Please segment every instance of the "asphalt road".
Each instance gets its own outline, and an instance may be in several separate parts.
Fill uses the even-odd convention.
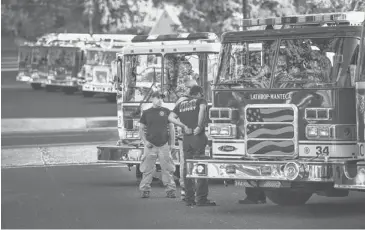
[[[20,147],[24,146],[24,147],[44,145],[66,144],[70,145],[80,143],[99,143],[114,142],[116,143],[119,138],[117,130],[94,130],[90,132],[82,131],[56,133],[41,133],[7,134],[1,134],[1,147],[4,148]]]
[[[2,228],[137,228],[155,228],[159,229],[172,228],[213,228],[217,229],[238,228],[331,228],[365,228],[365,193],[353,192],[350,197],[340,198],[327,198],[314,196],[307,205],[296,207],[281,207],[270,203],[263,205],[240,205],[236,201],[243,196],[243,190],[232,186],[226,187],[216,184],[210,186],[210,197],[219,202],[217,207],[187,207],[179,200],[165,198],[163,189],[155,183],[150,199],[140,199],[133,171],[129,172],[127,168],[99,166],[57,166],[50,168],[24,168],[2,169]]]
[[[1,71],[1,107],[2,109],[1,118],[40,118],[63,117],[88,117],[111,116],[117,116],[117,110],[116,103],[109,103],[100,95],[93,98],[84,98],[81,93],[77,93],[74,95],[66,95],[61,92],[56,92],[50,93],[43,90],[35,91],[28,84],[15,81],[17,72],[7,72]]]

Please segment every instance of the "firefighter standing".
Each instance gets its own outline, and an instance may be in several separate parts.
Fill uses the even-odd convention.
[[[184,171],[184,162],[183,143],[183,135],[179,135],[179,141],[180,163],[180,181],[179,179],[181,190],[181,199],[184,200],[185,200],[185,194],[184,177],[183,179]],[[185,100],[189,99],[189,92],[192,86],[197,85],[198,85],[196,79],[193,79],[192,76],[186,76],[184,79],[185,93],[181,95],[181,96],[177,101],[175,105],[175,106],[179,104],[181,102]]]
[[[183,128],[184,129],[183,146],[184,158],[185,156],[184,164],[184,168],[186,168],[186,159],[193,159],[193,158],[205,155],[205,150],[208,140],[205,131],[205,120],[207,103],[203,96],[203,89],[199,86],[195,85],[190,90],[189,97],[190,98],[179,103],[169,115],[169,121]],[[208,193],[208,179],[197,179],[196,194],[197,199],[195,202],[195,193],[194,189],[195,179],[186,178],[186,169],[183,173],[186,194],[185,201],[187,206],[191,206],[195,205],[200,206],[216,206],[215,202],[211,201],[207,199]]]
[[[166,188],[167,198],[176,198],[175,192],[176,190],[176,185],[174,181],[173,173],[175,172],[175,166],[171,156],[171,152],[175,137],[173,125],[167,120],[170,112],[167,108],[161,107],[163,94],[162,96],[159,92],[153,92],[151,96],[152,102],[152,107],[144,111],[140,120],[140,134],[141,138],[144,143],[144,152],[140,166],[140,171],[144,174],[140,183],[141,197],[146,198],[150,197],[151,184],[155,170],[155,164],[158,157],[161,167],[162,180]],[[170,126],[170,144],[169,141],[168,126]]]

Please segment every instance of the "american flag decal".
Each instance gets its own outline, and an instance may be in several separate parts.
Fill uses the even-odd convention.
[[[292,122],[294,119],[294,112],[292,109],[288,108],[248,108],[246,114],[246,118],[248,122]]]
[[[275,105],[266,106],[262,105],[263,108],[257,108],[255,107],[247,108],[246,113],[246,129],[245,129],[247,144],[247,153],[251,155],[277,156],[292,155],[295,151],[295,140],[294,142],[295,134],[295,113],[293,108],[289,106],[287,107],[275,107]]]

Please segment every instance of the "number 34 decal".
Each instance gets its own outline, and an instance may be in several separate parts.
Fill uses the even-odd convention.
[[[317,155],[321,155],[323,154],[328,155],[329,153],[329,147],[327,146],[316,146],[316,153]]]

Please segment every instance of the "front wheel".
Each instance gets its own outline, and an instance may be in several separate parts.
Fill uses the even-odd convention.
[[[281,206],[293,206],[304,205],[311,197],[313,193],[306,192],[300,191],[296,191],[288,189],[272,189],[274,190],[269,190],[265,191],[266,196],[274,203]]]
[[[42,87],[40,83],[32,83],[30,84],[33,90],[40,90]]]

